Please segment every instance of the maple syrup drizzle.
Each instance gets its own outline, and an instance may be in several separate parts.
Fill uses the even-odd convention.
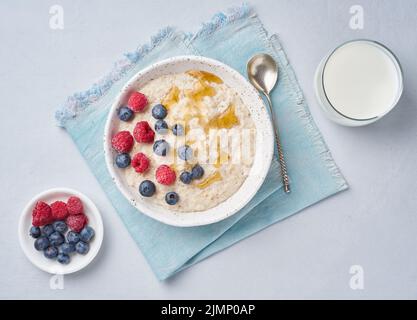
[[[173,86],[168,93],[161,102],[163,106],[165,106],[168,110],[172,107],[171,106],[179,102],[179,98],[180,92],[179,88],[177,86]]]
[[[235,106],[231,104],[220,114],[208,120],[206,115],[202,113],[201,106],[202,102],[205,97],[212,97],[216,95],[216,89],[210,83],[222,84],[223,80],[211,73],[197,70],[188,70],[187,74],[197,79],[193,89],[189,89],[183,90],[184,96],[188,99],[188,103],[183,107],[184,109],[181,118],[173,120],[182,121],[185,125],[186,133],[189,129],[189,122],[193,119],[198,119],[198,123],[204,130],[207,134],[212,129],[229,129],[239,124],[239,120],[235,112]],[[170,90],[161,103],[168,109],[179,102],[181,91],[175,84]],[[222,180],[220,172],[216,170],[216,172],[195,185],[199,188],[203,189],[215,182]],[[218,169],[222,164],[227,162],[230,158],[229,154],[221,151],[218,145],[219,154],[213,166]],[[189,164],[181,165],[177,162],[176,151],[174,154],[174,162],[171,166],[174,171],[178,172],[181,166],[188,169]],[[191,140],[186,142],[190,146]]]
[[[205,71],[197,70],[190,70],[186,72],[189,75],[197,79],[209,82],[218,83],[216,84],[221,84],[223,83],[222,79],[215,75],[211,73]]]
[[[204,189],[208,187],[214,183],[222,180],[223,179],[219,171],[216,170],[216,171],[206,178],[200,182],[194,185],[201,189]]]

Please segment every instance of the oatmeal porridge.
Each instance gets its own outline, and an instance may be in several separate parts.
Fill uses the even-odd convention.
[[[126,105],[118,109],[119,122],[112,140],[113,147],[118,153],[115,159],[116,166],[123,171],[121,175],[134,194],[139,198],[176,211],[187,212],[203,211],[216,206],[234,194],[246,179],[252,166],[255,150],[255,141],[256,129],[249,111],[237,93],[214,74],[196,70],[191,70],[186,72],[161,76],[132,92]]]

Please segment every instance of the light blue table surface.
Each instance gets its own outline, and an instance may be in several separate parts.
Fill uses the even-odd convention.
[[[278,33],[310,106],[313,116],[350,186],[349,190],[324,201],[239,243],[165,282],[158,282],[67,134],[53,125],[53,112],[70,93],[88,88],[92,82],[104,74],[121,54],[145,42],[162,26],[173,25],[185,30],[196,30],[216,12],[242,2],[230,0],[200,2],[197,10],[193,0],[177,0],[173,6],[162,0],[142,1],[16,1],[0,1],[0,95],[2,102],[0,109],[0,209],[0,298],[137,298],[141,299],[254,298],[417,298],[417,91],[417,2],[412,0],[305,1],[297,0],[251,1],[268,31]],[[405,73],[405,91],[398,108],[378,123],[362,128],[345,128],[332,123],[326,119],[316,103],[312,84],[315,68],[326,52],[342,42],[354,38],[370,38],[378,40],[390,47],[400,59]],[[82,272],[64,277],[64,290],[51,290],[49,275],[33,267],[23,254],[17,240],[17,221],[23,207],[32,196],[45,189],[58,186],[74,187],[90,196],[102,212],[106,230],[103,247],[97,259]],[[364,30],[352,30],[349,26],[349,8],[357,3],[364,7]],[[49,27],[50,6],[60,4],[64,10],[64,30],[54,30]],[[351,290],[349,269],[355,265],[361,266],[364,276],[364,290]]]

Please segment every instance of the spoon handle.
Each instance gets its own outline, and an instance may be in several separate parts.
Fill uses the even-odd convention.
[[[269,95],[265,93],[264,94],[268,102],[269,107],[274,131],[278,154],[278,159],[280,166],[284,190],[287,194],[291,191],[290,188],[289,177],[287,173],[287,169],[281,144],[279,136],[279,132],[278,127],[272,105],[272,102]]]

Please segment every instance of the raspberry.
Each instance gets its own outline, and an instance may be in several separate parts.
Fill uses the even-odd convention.
[[[121,131],[116,134],[112,139],[111,144],[112,142],[112,147],[117,151],[121,153],[125,153],[130,152],[133,146],[134,142],[134,140],[132,136],[129,131]]]
[[[32,225],[35,226],[42,226],[51,223],[53,219],[52,217],[51,208],[49,205],[44,202],[40,201],[38,201],[35,206],[32,212]]]
[[[55,201],[50,205],[52,213],[52,216],[54,220],[64,220],[68,215],[68,211],[66,203],[65,203],[61,201]]]
[[[147,121],[141,121],[136,124],[136,125],[133,132],[133,135],[137,142],[152,143],[154,140],[155,133],[149,125]]]
[[[173,170],[167,165],[162,165],[158,167],[156,171],[156,179],[160,184],[169,185],[170,185],[175,182],[176,178],[176,174],[174,170]]]
[[[139,153],[135,155],[132,160],[132,166],[135,170],[136,172],[141,173],[145,172],[149,167],[150,163],[150,161],[146,155],[142,153]]]
[[[67,203],[67,207],[69,215],[74,215],[83,214],[84,212],[83,204],[79,198],[74,196],[72,196],[68,199]]]
[[[78,214],[76,215],[71,215],[66,218],[66,222],[70,229],[76,232],[80,232],[83,228],[88,222],[88,218],[83,214]]]
[[[133,92],[130,96],[127,104],[130,109],[135,112],[139,112],[143,111],[148,104],[148,101],[145,95],[139,92]]]

